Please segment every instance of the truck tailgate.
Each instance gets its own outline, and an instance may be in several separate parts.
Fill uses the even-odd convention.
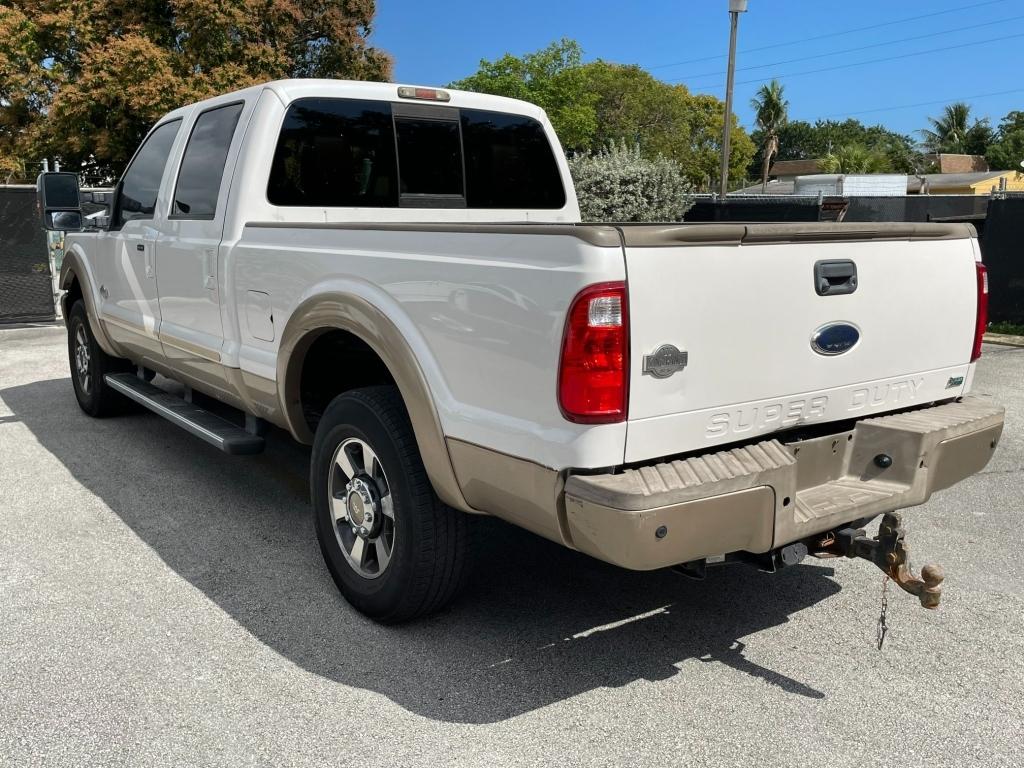
[[[679,225],[671,227],[623,227],[630,307],[631,369],[626,462],[637,461],[746,439],[799,425],[855,418],[960,396],[969,384],[977,299],[973,230],[962,225],[800,225]],[[834,295],[819,295],[818,262],[839,262],[840,272],[855,264],[856,286]],[[685,369],[659,379],[654,352],[669,344],[687,355]],[[819,330],[836,325],[837,347],[829,348],[829,333],[819,338],[817,351],[811,340]],[[649,370],[644,372],[643,356],[652,356]]]

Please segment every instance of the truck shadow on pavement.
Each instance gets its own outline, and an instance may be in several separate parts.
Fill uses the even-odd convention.
[[[267,453],[248,458],[226,456],[157,417],[143,412],[96,421],[79,412],[68,379],[56,379],[0,390],[0,399],[82,486],[103,501],[165,563],[272,650],[302,668],[332,681],[380,693],[414,714],[447,722],[491,724],[596,689],[680,676],[695,689],[708,684],[703,663],[720,663],[793,695],[822,700],[824,692],[748,659],[743,638],[787,623],[790,616],[839,592],[830,568],[805,564],[771,576],[738,565],[713,571],[705,582],[692,582],[670,572],[634,573],[609,566],[488,518],[477,525],[478,560],[471,587],[455,605],[440,615],[402,627],[381,627],[357,614],[340,596],[323,566],[308,509],[307,450],[280,432],[270,435]]]

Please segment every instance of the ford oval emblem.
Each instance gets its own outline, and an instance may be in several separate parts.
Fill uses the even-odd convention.
[[[811,339],[811,346],[816,353],[826,356],[836,356],[848,352],[856,346],[860,339],[860,330],[852,324],[843,322],[837,322],[825,325],[816,330]]]

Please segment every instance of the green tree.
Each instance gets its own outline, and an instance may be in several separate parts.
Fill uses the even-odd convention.
[[[818,159],[828,151],[823,149],[820,132],[815,126],[805,121],[793,120],[780,127],[778,131],[778,143],[777,160],[807,160]],[[751,137],[758,149],[753,161],[756,165],[751,165],[751,176],[756,177],[760,175],[763,161],[763,148],[765,144],[765,136],[759,129],[754,131]]]
[[[1024,111],[1011,111],[1002,119],[997,134],[997,139],[989,146],[986,157],[991,168],[995,170],[1021,170],[1021,164],[1024,160]]]
[[[987,118],[971,120],[971,107],[962,101],[945,106],[940,117],[928,117],[929,127],[920,131],[923,144],[928,151],[934,153],[975,154],[984,154],[995,136]]]
[[[56,155],[66,167],[107,178],[120,172],[149,126],[165,112],[183,104],[240,87],[276,78],[314,76],[385,80],[391,75],[391,60],[386,54],[368,45],[375,0],[148,0],[131,4],[118,0],[7,0],[0,8],[0,169],[13,169],[17,175],[35,176],[37,159]]]
[[[853,146],[863,146],[873,153],[884,155],[888,159],[890,171],[902,173],[920,173],[928,170],[927,163],[912,138],[892,131],[880,125],[867,126],[853,118],[842,121],[819,120],[812,124],[805,121],[790,121],[779,130],[779,141],[778,160],[820,160],[842,147]],[[752,175],[759,174],[763,157],[760,150],[755,157],[750,169]],[[752,137],[756,144],[763,146],[763,135],[756,130]]]
[[[751,101],[751,106],[755,111],[755,122],[763,140],[761,148],[762,160],[761,169],[762,191],[766,191],[769,171],[772,159],[779,149],[779,131],[788,121],[788,102],[784,96],[784,87],[774,78],[770,83],[761,86],[756,95]]]
[[[588,150],[598,151],[612,143],[624,142],[630,146],[637,145],[645,157],[652,159],[662,154],[677,163],[694,188],[708,189],[720,173],[721,139],[724,115],[724,103],[713,96],[692,94],[685,86],[664,83],[640,68],[598,61],[583,65],[586,89],[598,96],[595,106],[596,128]],[[730,158],[730,181],[735,185],[744,181],[746,168],[755,149],[753,144],[733,114],[733,134]]]
[[[820,165],[824,173],[858,174],[887,173],[895,170],[891,161],[884,153],[870,148],[863,144],[854,143],[841,146],[822,157]]]
[[[998,141],[989,146],[986,158],[992,170],[1013,170],[1021,172],[1021,165],[1024,160],[1024,129],[1010,132],[1000,137]]]
[[[1018,130],[1024,130],[1024,111],[1015,110],[1010,112],[1000,121],[1000,125],[998,129],[998,134],[1002,136]]]
[[[678,164],[692,185],[706,188],[717,175],[725,105],[715,97],[691,94],[684,86],[664,83],[637,66],[626,66],[599,61],[582,64],[583,51],[575,41],[563,39],[540,51],[519,57],[508,54],[494,62],[482,61],[477,73],[453,83],[451,87],[522,99],[537,104],[546,110],[564,148],[570,153],[599,153],[611,143],[637,145],[644,157],[652,159],[661,154]],[[733,115],[734,132],[730,174],[732,181],[740,182],[755,148]]]
[[[591,147],[596,129],[595,94],[587,90],[582,69],[582,49],[576,41],[563,39],[539,51],[520,57],[507,54],[495,61],[481,60],[477,73],[451,84],[452,88],[492,94],[529,101],[545,109],[563,145],[569,150],[585,150]]]

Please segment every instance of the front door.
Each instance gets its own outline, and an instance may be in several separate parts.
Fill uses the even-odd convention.
[[[155,245],[155,256],[159,278],[160,337],[166,356],[176,368],[218,388],[222,377],[221,355],[224,337],[221,315],[221,300],[218,267],[229,179],[225,173],[234,138],[245,104],[237,102],[204,110],[194,120],[175,183],[168,218],[161,224]]]
[[[141,358],[148,358],[161,353],[158,337],[160,320],[154,247],[158,229],[155,218],[162,177],[182,122],[178,119],[163,123],[152,130],[136,153],[118,186],[110,228],[102,237],[102,254],[96,266],[100,297],[100,315],[109,334],[115,341]]]

